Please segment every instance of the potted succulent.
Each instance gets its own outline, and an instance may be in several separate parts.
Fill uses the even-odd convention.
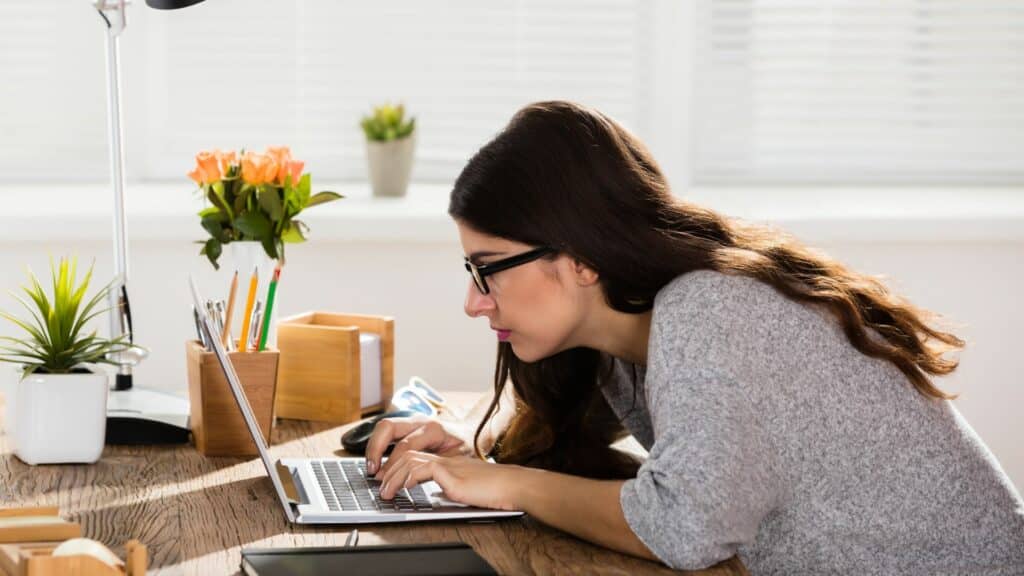
[[[415,143],[415,118],[405,119],[404,105],[383,105],[374,108],[371,114],[362,118],[361,123],[367,142],[367,158],[370,180],[374,196],[402,196],[406,193],[412,168]]]
[[[12,440],[15,455],[28,464],[59,463],[91,463],[100,459],[105,439],[108,375],[93,366],[97,364],[112,364],[107,355],[123,352],[132,346],[124,337],[109,339],[98,336],[95,330],[87,331],[86,325],[97,316],[106,312],[105,308],[97,309],[112,287],[110,283],[89,300],[84,300],[92,274],[92,267],[81,283],[76,286],[76,261],[62,258],[56,268],[51,262],[52,300],[33,273],[29,271],[30,285],[21,288],[29,300],[11,293],[29,311],[31,319],[23,320],[3,311],[0,315],[26,332],[25,338],[0,337],[0,361],[17,364],[21,376],[12,388],[13,397],[7,398],[7,431]]]
[[[304,162],[292,158],[288,147],[270,147],[262,154],[244,150],[239,154],[217,150],[200,152],[196,157],[196,167],[188,175],[197,185],[210,205],[198,213],[202,226],[211,236],[199,243],[204,245],[200,252],[219,270],[218,260],[225,244],[240,242],[262,247],[263,251],[270,259],[284,261],[284,244],[304,242],[308,226],[294,218],[307,208],[342,198],[340,194],[328,191],[311,194],[311,175],[303,172]]]

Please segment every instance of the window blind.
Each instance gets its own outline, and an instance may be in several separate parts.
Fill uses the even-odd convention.
[[[693,117],[693,170],[695,182],[778,183],[919,182],[1022,182],[1024,170],[1024,3],[1013,0],[698,0]]]
[[[151,180],[183,180],[197,151],[214,147],[261,149],[267,145],[288,144],[318,180],[366,178],[364,139],[358,120],[376,104],[401,101],[417,120],[417,150],[413,178],[428,181],[451,181],[474,151],[496,133],[519,107],[534,100],[561,98],[581,101],[605,111],[636,131],[647,126],[651,12],[648,0],[594,0],[483,2],[470,0],[365,2],[353,0],[217,0],[176,11],[155,11],[138,1],[129,8],[128,27],[121,39],[127,156],[130,177]],[[0,5],[0,46],[5,69],[32,79],[31,93],[2,92],[2,129],[24,134],[26,150],[13,155],[15,142],[0,143],[0,160],[28,179],[37,178],[48,161],[33,156],[69,124],[76,135],[54,153],[73,164],[62,164],[70,177],[107,178],[105,86],[102,25],[88,3],[41,1]],[[50,99],[59,90],[74,91],[75,104]],[[74,82],[77,76],[89,74],[88,82]]]

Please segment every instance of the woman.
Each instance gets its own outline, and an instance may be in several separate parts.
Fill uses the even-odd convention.
[[[942,355],[963,347],[960,338],[929,325],[931,316],[888,291],[880,282],[845,267],[770,229],[745,224],[674,198],[651,155],[635,137],[600,112],[562,101],[529,105],[470,160],[455,184],[448,211],[457,224],[471,277],[464,311],[487,318],[499,339],[494,401],[473,437],[431,420],[381,422],[367,449],[367,469],[382,481],[381,497],[432,478],[455,500],[478,506],[523,510],[544,522],[597,544],[679,568],[702,568],[737,554],[753,573],[1024,574],[1024,504],[994,458],[929,377],[952,373],[958,362]],[[642,465],[608,446],[628,431],[650,452]],[[383,451],[393,441],[397,446],[381,467]],[[490,452],[497,464],[479,457]]]

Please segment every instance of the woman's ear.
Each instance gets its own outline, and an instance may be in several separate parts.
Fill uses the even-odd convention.
[[[572,259],[573,270],[577,284],[584,287],[591,286],[598,283],[599,279],[599,275],[597,271],[585,263],[577,259]]]

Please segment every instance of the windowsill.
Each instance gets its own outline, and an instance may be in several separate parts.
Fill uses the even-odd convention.
[[[869,242],[1024,242],[1024,187],[704,187],[687,190],[683,198],[729,215],[772,224],[810,242],[848,241]],[[446,212],[450,186],[445,184],[413,184],[405,198],[372,198],[366,183],[315,185],[315,190],[330,189],[344,194],[346,199],[312,209],[300,218],[311,227],[311,237],[321,241],[356,242],[457,242],[457,232]],[[4,214],[0,240],[8,242],[71,239],[106,239],[112,235],[112,195],[107,185],[44,184],[0,186]],[[196,241],[204,236],[195,213],[203,206],[187,183],[179,184],[129,184],[127,188],[127,226],[130,240]]]

